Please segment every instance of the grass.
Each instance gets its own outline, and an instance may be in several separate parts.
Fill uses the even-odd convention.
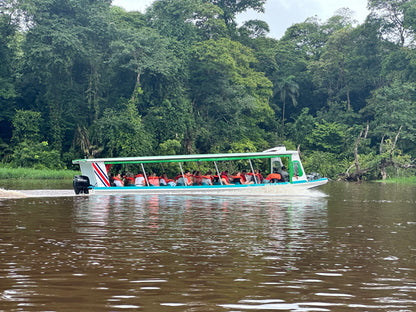
[[[74,175],[79,175],[80,173],[79,171],[67,170],[37,169],[27,168],[18,168],[0,167],[0,179],[73,179]]]
[[[385,180],[380,180],[377,182],[389,183],[406,184],[416,184],[416,176],[412,176],[410,177],[405,177],[393,178],[389,178]]]

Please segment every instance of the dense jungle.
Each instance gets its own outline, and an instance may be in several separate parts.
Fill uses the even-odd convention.
[[[351,10],[341,9],[325,22],[314,16],[287,29],[283,37],[278,39],[268,37],[269,26],[262,20],[250,20],[239,26],[235,18],[247,9],[263,12],[266,0],[156,0],[144,13],[127,11],[111,4],[111,0],[1,0],[0,7],[0,154],[2,166],[59,169],[73,169],[72,160],[77,158],[258,151],[279,145],[300,149],[305,168],[335,179],[368,180],[415,175],[416,142],[415,138],[416,112],[416,0],[367,0],[370,13],[362,24],[353,21]]]

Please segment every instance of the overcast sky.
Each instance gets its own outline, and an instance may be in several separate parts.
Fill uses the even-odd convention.
[[[354,13],[353,18],[362,23],[365,19],[368,13],[366,8],[367,0],[267,0],[264,14],[258,14],[254,12],[247,12],[239,16],[237,20],[240,24],[243,20],[258,19],[267,22],[270,28],[269,36],[278,39],[282,36],[287,28],[294,24],[303,22],[306,18],[316,16],[323,22],[334,15],[335,11],[341,8],[350,8]],[[113,0],[113,4],[122,7],[128,11],[139,11],[144,12],[147,7],[155,0]]]

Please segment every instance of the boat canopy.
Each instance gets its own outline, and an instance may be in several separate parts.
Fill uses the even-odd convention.
[[[179,162],[206,161],[220,161],[231,160],[254,159],[268,159],[278,157],[287,157],[292,158],[293,155],[297,155],[298,151],[288,151],[284,150],[268,150],[264,152],[244,153],[235,153],[213,154],[178,155],[156,156],[132,157],[108,158],[81,159],[73,160],[73,164],[79,164],[91,162],[102,162],[108,164],[117,164],[140,163],[144,164],[149,163]]]

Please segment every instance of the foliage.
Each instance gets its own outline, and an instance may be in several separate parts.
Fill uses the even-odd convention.
[[[60,170],[52,169],[34,169],[25,167],[25,168],[21,167],[17,168],[0,165],[0,179],[38,179],[42,180],[49,179],[65,179],[72,180],[75,175],[79,175],[80,173],[79,171],[75,171],[64,169]]]
[[[260,151],[281,144],[295,148],[300,145],[308,169],[333,177],[355,167],[356,158],[360,166],[362,179],[372,179],[412,172],[416,155],[415,118],[416,50],[414,46],[415,34],[416,8],[414,0],[368,0],[368,6],[371,12],[364,23],[357,25],[349,9],[341,9],[326,21],[313,17],[289,27],[283,37],[278,40],[267,37],[269,26],[262,20],[252,20],[238,26],[236,17],[247,10],[264,11],[265,0],[155,0],[145,13],[125,12],[122,8],[111,6],[111,0],[90,1],[34,0],[5,0],[0,2],[0,134],[0,154],[4,163],[16,166],[52,167],[70,167],[72,157],[123,156],[241,151]],[[203,164],[189,164],[190,169],[208,170]],[[364,125],[368,125],[364,133],[359,134]],[[174,172],[177,168],[162,168]]]
[[[38,169],[63,169],[60,159],[60,152],[49,147],[48,142],[44,141],[37,143],[30,142],[26,141],[21,141],[14,149],[14,151],[11,157],[11,163],[16,167],[28,167]]]
[[[145,130],[142,124],[141,118],[138,114],[133,101],[128,101],[121,110],[117,111],[111,109],[107,109],[101,118],[95,122],[94,127],[95,135],[94,137],[99,145],[104,147],[104,151],[111,157],[120,156],[134,156],[147,155],[152,153],[152,138]]]
[[[307,172],[318,172],[322,175],[333,179],[337,179],[340,173],[346,172],[348,165],[348,160],[344,158],[340,158],[338,154],[330,153],[329,152],[315,151],[304,155],[302,159],[304,167]]]

